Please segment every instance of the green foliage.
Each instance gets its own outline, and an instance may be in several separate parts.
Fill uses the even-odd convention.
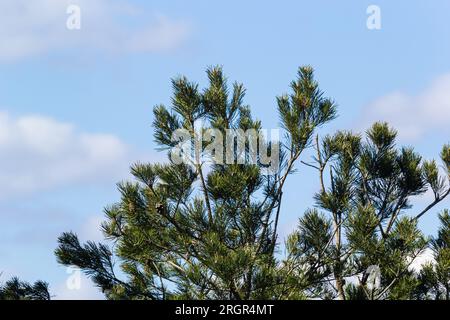
[[[416,293],[419,298],[428,299],[441,299],[450,300],[450,215],[449,210],[444,210],[440,215],[441,226],[438,232],[438,236],[431,241],[434,261],[433,263],[428,263],[421,271],[419,276],[420,284],[418,285]]]
[[[282,125],[289,134],[287,145],[287,149],[294,154],[302,150],[309,145],[315,129],[335,118],[336,114],[336,107],[333,101],[323,97],[323,93],[319,88],[318,83],[314,80],[312,68],[308,66],[299,68],[297,80],[291,83],[291,88],[293,92],[289,95],[284,95],[277,98],[278,105],[278,109]]]
[[[48,284],[42,281],[38,281],[33,284],[28,284],[30,283],[20,281],[18,278],[15,277],[3,284],[4,285],[0,284],[0,300],[50,300],[50,295],[48,289]]]
[[[300,298],[304,293],[293,294],[280,275],[286,272],[286,266],[276,259],[277,230],[283,187],[287,177],[294,171],[294,163],[309,144],[315,129],[335,117],[335,106],[329,99],[325,99],[313,77],[312,67],[299,68],[298,79],[291,84],[292,94],[278,99],[281,120],[287,134],[280,155],[281,166],[274,175],[263,175],[264,165],[259,162],[248,164],[232,164],[195,162],[188,164],[176,164],[170,159],[168,164],[134,164],[130,170],[137,181],[118,184],[121,200],[105,210],[107,220],[103,225],[104,236],[114,244],[113,248],[90,242],[82,246],[75,234],[65,233],[61,235],[56,253],[59,262],[65,265],[76,265],[83,269],[110,299],[258,299],[283,297]],[[171,109],[161,105],[154,108],[155,140],[161,149],[169,149],[178,143],[171,138],[175,130],[184,129],[192,134],[197,132],[196,123],[202,121],[202,131],[211,128],[218,129],[225,135],[225,129],[253,129],[258,133],[261,128],[260,122],[252,118],[249,107],[243,104],[245,88],[236,82],[230,89],[220,66],[207,69],[209,85],[204,89],[182,77],[172,81],[173,92]],[[289,281],[300,287],[304,282],[290,277]],[[121,262],[115,271],[113,255]],[[308,246],[315,240],[312,234],[308,241],[303,244]],[[126,280],[119,280],[116,274],[124,275]]]
[[[312,265],[324,265],[330,268],[330,274],[321,278],[323,290],[340,299],[410,299],[419,297],[416,290],[425,283],[425,276],[420,277],[412,271],[411,265],[415,260],[428,247],[428,241],[422,234],[417,226],[418,219],[446,197],[449,193],[448,181],[440,175],[435,161],[425,161],[411,148],[396,148],[396,132],[385,123],[375,123],[366,133],[366,140],[349,132],[339,132],[332,136],[326,136],[321,142],[317,139],[315,147],[317,156],[313,158],[315,164],[307,164],[318,171],[322,189],[315,196],[317,206],[329,214],[332,224],[332,236],[328,236],[328,241],[321,240],[322,244],[327,242],[328,255],[317,255],[321,251],[311,244],[301,251],[313,250],[319,259]],[[434,193],[436,199],[422,211],[411,216],[404,216],[411,208],[410,201],[411,197],[423,194],[429,186]],[[329,233],[329,227],[302,223],[294,234],[296,239],[301,234],[305,240],[308,234],[314,234],[317,238],[322,233]],[[375,266],[379,273],[379,283],[376,287],[369,282],[370,270]],[[435,277],[438,271],[427,268],[424,270]],[[441,156],[444,163],[448,146],[445,146]],[[449,257],[440,251],[444,258],[434,257],[443,260]],[[316,288],[313,280],[309,288]],[[441,218],[444,227],[446,222],[445,218]],[[440,230],[440,238],[446,232]],[[310,216],[308,211],[304,217]]]
[[[441,158],[444,163],[448,174],[450,175],[450,144],[445,144],[443,148],[441,154]]]
[[[441,177],[436,161],[425,161],[411,148],[397,148],[396,132],[385,123],[375,123],[366,133],[365,137],[343,130],[319,140],[317,129],[336,117],[336,104],[325,96],[314,79],[312,67],[300,67],[297,79],[291,83],[291,92],[277,98],[278,111],[284,134],[283,140],[278,142],[259,141],[265,150],[273,145],[280,148],[280,166],[273,174],[265,175],[265,166],[259,157],[257,163],[227,164],[217,162],[207,155],[204,147],[187,164],[177,164],[171,156],[166,164],[135,164],[130,168],[135,181],[118,183],[120,200],[105,209],[106,220],[101,228],[110,245],[88,242],[82,245],[74,233],[62,233],[56,254],[60,264],[80,266],[109,299],[382,299],[448,298],[449,272],[450,219],[447,212],[441,215],[442,226],[438,237],[431,242],[437,263],[423,267],[420,275],[413,271],[410,265],[430,244],[417,227],[418,219],[449,195],[450,147],[445,145],[441,156],[448,177]],[[245,88],[239,82],[229,86],[220,66],[207,69],[208,85],[203,89],[183,76],[172,81],[173,91],[170,109],[162,105],[154,107],[154,137],[160,149],[169,150],[179,143],[171,138],[178,128],[193,134],[217,128],[224,136],[227,129],[251,129],[261,133],[261,123],[252,117],[249,106],[244,105]],[[318,171],[320,190],[315,196],[317,208],[308,210],[299,220],[298,228],[285,239],[285,255],[281,254],[277,223],[284,212],[281,207],[285,183],[296,168],[298,160],[306,149],[314,151],[313,163],[304,163]],[[434,201],[419,213],[411,209],[411,197],[423,195],[429,187],[435,193]],[[196,144],[197,136],[184,143]],[[199,161],[206,155],[212,161]],[[246,143],[246,152],[252,147]]]

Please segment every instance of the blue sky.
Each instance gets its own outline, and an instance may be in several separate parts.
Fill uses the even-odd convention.
[[[104,206],[118,200],[115,183],[126,178],[129,164],[135,161],[160,161],[165,156],[154,151],[151,123],[153,106],[160,103],[170,104],[170,78],[182,74],[204,85],[206,81],[204,70],[207,66],[221,64],[230,80],[243,82],[247,89],[246,101],[266,128],[278,128],[275,97],[286,92],[300,65],[309,64],[313,66],[322,89],[339,104],[339,117],[326,130],[347,129],[362,130],[375,120],[387,120],[398,128],[401,142],[413,146],[427,158],[436,158],[443,144],[449,142],[450,114],[450,27],[448,21],[450,4],[447,0],[423,1],[258,1],[194,1],[48,0],[3,0],[0,5],[0,268],[3,273],[1,281],[14,274],[28,280],[44,279],[50,282],[52,291],[58,298],[101,297],[84,279],[81,291],[73,292],[65,289],[66,269],[57,265],[53,253],[58,235],[63,231],[74,230],[84,239],[101,240],[98,230]],[[318,187],[315,172],[303,167],[288,181],[280,228],[284,234],[290,230],[304,210],[313,204],[312,196]],[[366,8],[373,3],[381,8],[381,30],[368,30]],[[75,3],[81,10],[81,30],[68,30],[66,7]],[[450,204],[446,201],[425,217],[421,225],[428,235],[436,231],[436,212]],[[422,208],[426,202],[419,200],[417,208]]]

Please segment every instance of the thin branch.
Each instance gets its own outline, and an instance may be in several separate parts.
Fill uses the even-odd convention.
[[[427,212],[436,205],[440,202],[450,194],[450,186],[449,189],[440,197],[436,199],[416,216],[414,219],[416,221],[420,218]]]
[[[320,168],[316,166],[311,164],[304,161],[300,161],[301,163],[305,165],[313,168],[320,171]]]

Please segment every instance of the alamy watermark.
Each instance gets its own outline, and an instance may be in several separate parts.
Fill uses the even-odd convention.
[[[369,30],[380,30],[382,26],[381,15],[381,8],[377,5],[370,5],[369,7],[368,5],[366,12],[368,16],[366,21],[366,25]]]
[[[80,290],[81,288],[81,269],[75,266],[70,266],[66,268],[66,273],[69,274],[69,275],[66,281],[66,286],[68,290]]]
[[[381,285],[381,271],[379,266],[377,265],[372,265],[367,268],[366,273],[368,274],[367,283],[367,287],[372,291],[379,289]]]
[[[81,10],[80,6],[71,4],[73,5],[68,6],[66,10],[66,14],[68,15],[66,22],[66,26],[68,30],[80,30],[81,28]]]
[[[185,129],[176,129],[172,135],[172,141],[174,144],[170,151],[170,156],[173,163],[178,164],[198,164],[207,161],[211,161],[216,164],[255,164],[263,166],[266,170],[266,174],[273,174],[278,171],[280,163],[279,129],[263,129],[261,130],[249,129],[245,131],[241,129],[227,129],[224,131],[217,129],[213,129],[199,130],[194,133]]]

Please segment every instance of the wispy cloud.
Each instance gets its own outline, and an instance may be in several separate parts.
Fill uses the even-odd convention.
[[[190,26],[188,22],[172,19],[164,15],[147,12],[139,7],[130,5],[118,0],[1,0],[0,5],[0,62],[8,62],[49,53],[55,53],[70,52],[76,49],[84,53],[89,52],[98,52],[102,54],[117,54],[135,52],[151,53],[172,50],[180,46],[190,34]],[[68,16],[67,9],[68,5],[77,5],[81,10],[81,30],[67,30],[66,23]]]
[[[99,182],[106,181],[111,182],[124,177],[127,171],[130,159],[128,159],[129,149],[126,144],[114,135],[104,134],[97,134],[79,131],[73,125],[57,121],[51,118],[38,115],[25,116],[14,118],[7,113],[0,111],[0,199],[75,183]]]
[[[361,123],[366,127],[375,121],[387,121],[397,129],[399,133],[399,138],[406,141],[412,141],[422,138],[425,134],[436,133],[447,135],[450,131],[450,74],[445,74],[434,80],[428,87],[418,94],[410,94],[403,92],[394,92],[380,98],[370,104],[364,109]]]
[[[105,238],[102,231],[102,223],[107,219],[103,216],[98,214],[90,216],[81,228],[79,236],[82,241],[87,241],[102,242],[106,239]]]

